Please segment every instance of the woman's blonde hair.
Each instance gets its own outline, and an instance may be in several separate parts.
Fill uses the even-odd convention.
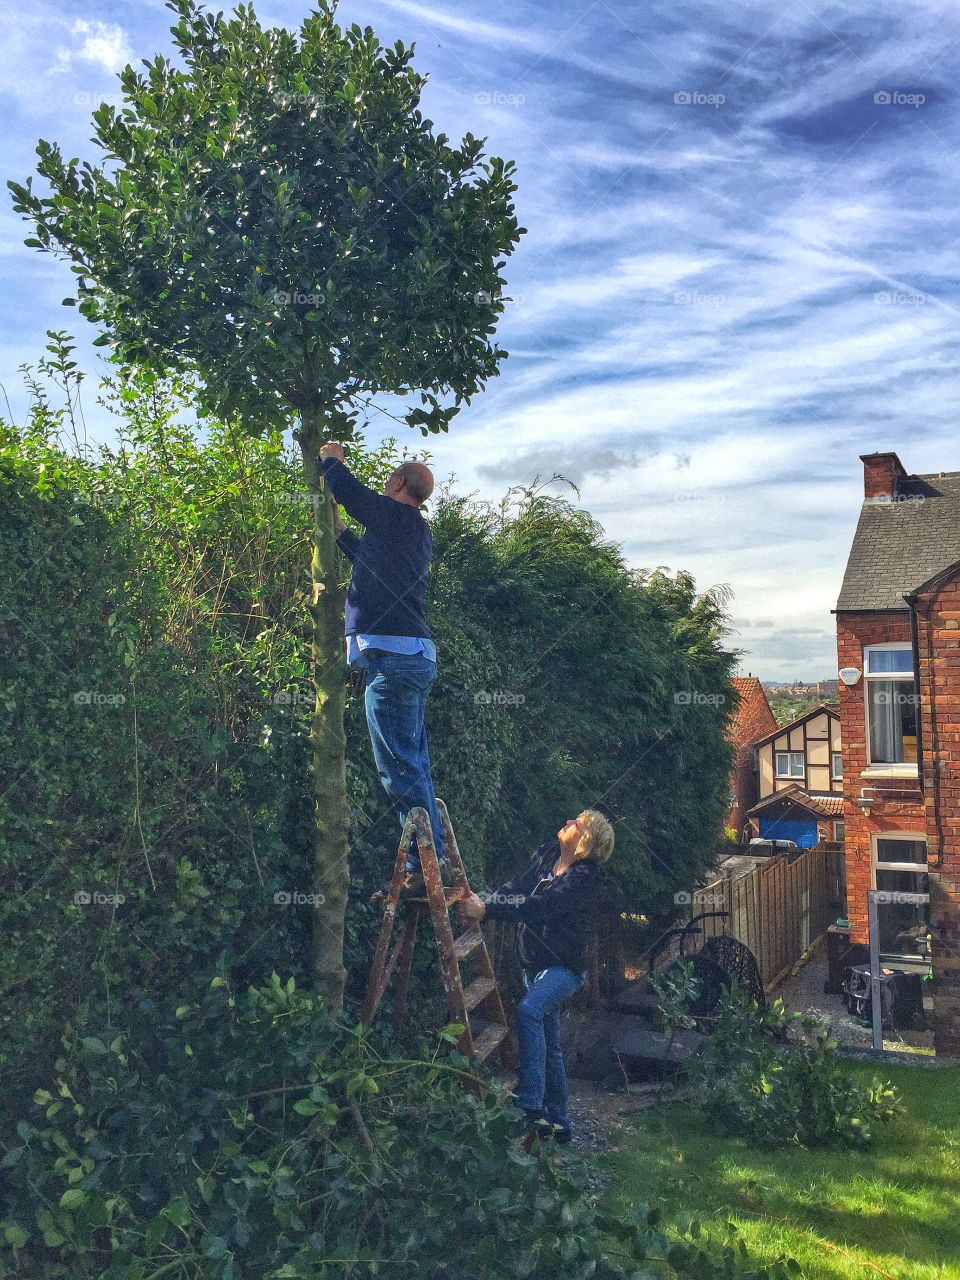
[[[590,859],[602,864],[611,857],[615,842],[615,835],[609,820],[597,810],[587,809],[578,816],[586,820],[586,828],[574,852],[574,860]]]

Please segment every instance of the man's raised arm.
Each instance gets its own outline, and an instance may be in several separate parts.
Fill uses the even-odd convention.
[[[360,540],[356,533],[347,526],[340,516],[336,506],[334,506],[334,530],[337,543],[352,562],[360,545]]]
[[[377,521],[378,515],[387,510],[384,505],[393,501],[366,486],[353,475],[343,462],[343,448],[336,443],[327,443],[320,448],[319,470],[339,505],[343,506],[349,515],[365,526]]]

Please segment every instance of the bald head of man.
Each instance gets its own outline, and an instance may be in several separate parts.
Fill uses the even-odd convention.
[[[392,499],[418,507],[429,499],[434,489],[434,478],[431,471],[423,462],[408,461],[401,464],[390,476],[384,488],[384,494]]]

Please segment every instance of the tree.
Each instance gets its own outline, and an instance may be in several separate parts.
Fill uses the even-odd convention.
[[[335,1012],[343,995],[343,922],[348,881],[343,712],[342,599],[331,509],[315,464],[321,440],[356,441],[360,414],[377,394],[418,397],[404,420],[424,433],[444,431],[455,414],[498,370],[506,354],[492,340],[504,302],[501,270],[523,231],[515,217],[513,163],[484,157],[483,142],[469,134],[455,147],[419,111],[425,78],[412,68],[413,47],[382,47],[371,29],[337,27],[334,3],[323,2],[296,31],[261,28],[251,5],[239,5],[231,18],[207,13],[195,0],[170,0],[179,20],[172,29],[182,67],[162,57],[122,71],[123,108],[102,104],[92,115],[103,164],[65,160],[57,145],[40,140],[38,170],[51,194],[11,181],[15,209],[35,224],[27,244],[71,260],[80,312],[104,330],[97,340],[125,364],[190,375],[198,386],[198,410],[232,420],[251,433],[286,427],[295,419],[307,485],[315,495],[311,606],[315,686],[314,763],[317,810],[313,964],[316,987]]]

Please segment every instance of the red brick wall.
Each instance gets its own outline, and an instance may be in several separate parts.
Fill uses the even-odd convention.
[[[884,496],[891,497],[896,491],[897,481],[904,478],[906,473],[896,453],[881,453],[874,455],[860,455],[864,465],[864,497],[869,498]]]
[[[861,774],[868,764],[863,676],[855,686],[849,687],[840,682],[839,687],[844,783],[845,852],[847,879],[847,907],[853,941],[868,943],[867,893],[872,887],[872,835],[886,831],[924,831],[926,827],[925,811],[918,786],[906,781],[864,779]],[[911,641],[909,614],[905,609],[902,614],[837,614],[838,663],[840,668],[853,667],[864,670],[863,647],[874,644]],[[862,791],[874,797],[874,805],[869,817],[865,816],[856,802]]]
[[[736,796],[736,802],[729,812],[727,825],[734,829],[739,837],[742,831],[746,812],[759,798],[758,775],[753,766],[753,749],[749,745],[738,750],[734,769],[731,776],[732,785]]]
[[[931,922],[933,943],[933,991],[937,1053],[960,1055],[960,570],[945,583],[923,597],[918,607],[923,765],[927,841],[930,864]]]

